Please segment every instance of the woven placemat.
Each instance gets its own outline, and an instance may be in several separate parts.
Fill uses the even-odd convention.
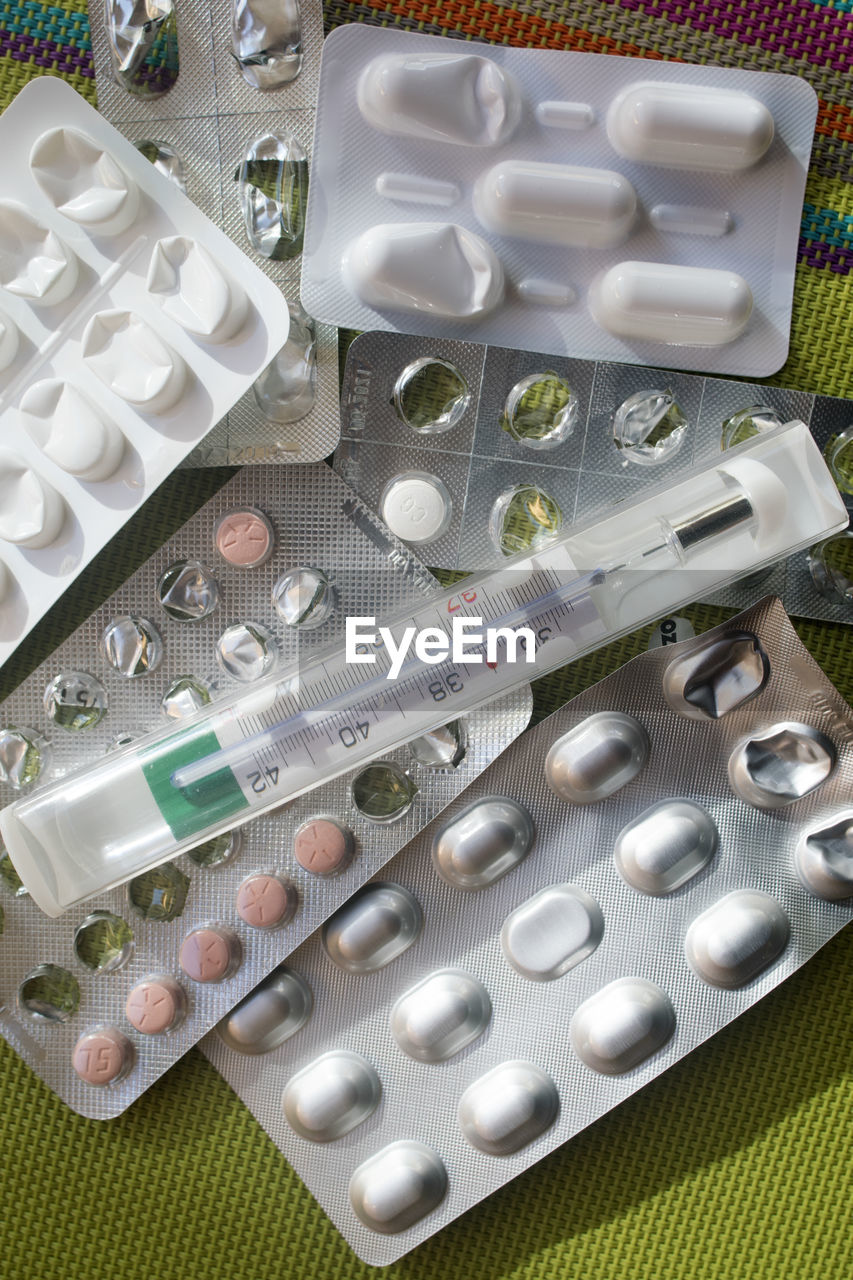
[[[384,1274],[409,1280],[569,1280],[851,1280],[853,1078],[853,930],[847,929],[780,989],[660,1079]],[[4,1280],[227,1280],[354,1280],[377,1273],[359,1263],[250,1115],[200,1054],[193,1051],[122,1117],[107,1124],[83,1120],[66,1109],[0,1040],[0,1277]],[[774,381],[830,394],[853,395],[850,270],[853,203],[849,65],[853,56],[853,0],[780,4],[741,0],[580,0],[572,5],[472,2],[355,5],[333,0],[326,8],[331,25],[354,20],[508,42],[792,71],[808,78],[821,98],[818,132],[801,234],[791,358]],[[166,483],[67,594],[0,674],[0,697],[32,668],[231,473],[183,472]],[[60,74],[94,102],[93,73],[85,10],[31,1],[0,5],[0,107],[37,73]],[[539,718],[646,646],[643,632],[606,648],[536,686]],[[843,627],[801,622],[797,630],[849,701],[853,695],[850,635]],[[684,612],[698,630],[721,620],[722,611],[698,605]]]

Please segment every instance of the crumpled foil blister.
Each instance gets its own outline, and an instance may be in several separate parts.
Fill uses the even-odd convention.
[[[180,155],[188,194],[279,286],[290,303],[298,305],[301,254],[281,263],[258,256],[250,246],[241,214],[237,175],[245,146],[270,128],[292,132],[309,156],[312,142],[323,33],[322,5],[316,0],[300,4],[303,54],[299,75],[279,89],[259,91],[244,81],[231,49],[231,0],[184,4],[176,3],[179,58],[178,76],[170,90],[159,97],[139,97],[127,92],[113,77],[105,3],[92,6],[90,21],[99,110],[132,141],[164,141]],[[339,437],[337,333],[333,325],[315,325],[316,398],[310,411],[294,423],[270,422],[250,391],[189,456],[186,465],[205,466],[268,462],[301,463],[319,460],[331,452]]]
[[[389,1264],[653,1079],[783,981],[850,920],[853,894],[853,713],[800,643],[778,600],[770,598],[696,639],[649,650],[526,733],[371,883],[394,884],[398,901],[417,900],[424,918],[385,967],[352,973],[365,948],[350,903],[287,961],[313,992],[313,1016],[279,1047],[258,1057],[226,1047],[223,1034],[250,1047],[262,1019],[226,1022],[203,1041],[202,1049],[256,1116],[361,1258],[374,1265]],[[526,857],[513,865],[505,826],[513,805],[524,807],[535,833]],[[503,797],[491,840],[471,841],[475,814]],[[362,1121],[337,1138],[333,1126],[342,1115]],[[372,1081],[372,1097],[355,1089]]]
[[[176,859],[165,894],[187,890],[184,908],[168,923],[142,917],[130,901],[132,885],[114,889],[52,921],[25,895],[16,896],[6,854],[0,862],[1,954],[0,1033],[67,1104],[86,1116],[107,1117],[120,1113],[297,945],[459,793],[526,726],[532,705],[528,687],[467,717],[465,755],[456,768],[436,769],[420,763],[405,747],[389,756],[418,788],[409,809],[393,822],[370,822],[355,809],[350,792],[352,774],[344,776],[245,826],[240,853],[224,864],[199,867],[188,853]],[[243,469],[83,624],[0,706],[0,725],[31,728],[44,740],[45,782],[101,756],[119,737],[137,736],[164,723],[160,700],[176,678],[189,674],[208,682],[216,699],[249,689],[217,669],[215,641],[233,623],[256,622],[273,632],[283,665],[343,635],[344,616],[391,612],[437,587],[431,575],[323,463],[294,470],[275,466]],[[285,627],[272,606],[272,586],[285,571],[298,565],[323,569],[334,591],[335,609],[326,622],[310,630]],[[244,505],[263,510],[277,529],[272,559],[251,571],[230,566],[215,552],[213,531],[218,515]],[[138,1035],[124,1017],[125,1000],[134,984],[154,973],[180,980],[189,997],[189,1013],[182,1025],[167,1036]],[[194,984],[179,970],[178,955],[182,940],[195,927],[214,921],[236,932],[244,960],[234,976],[219,984]],[[347,870],[332,879],[307,873],[294,861],[293,836],[302,823],[316,815],[332,815],[355,833],[356,853]],[[79,1036],[99,1025],[115,1026],[132,1040],[136,1064],[126,1078],[104,1089],[87,1085],[71,1069],[71,1052]],[[279,931],[252,930],[237,917],[234,895],[250,872],[275,870],[295,884],[300,898],[295,917]],[[179,560],[206,564],[220,588],[220,602],[210,615],[196,622],[174,620],[157,602],[162,572]],[[117,673],[105,659],[100,643],[108,622],[126,615],[143,616],[162,638],[163,658],[152,672],[129,679]],[[69,672],[89,673],[104,685],[108,712],[93,728],[68,730],[49,718],[43,700],[49,681]],[[132,930],[133,944],[126,962],[108,972],[92,972],[75,954],[75,930],[95,911],[111,912]],[[24,1011],[18,992],[24,978],[41,964],[57,965],[79,985],[79,1009],[64,1022]],[[12,802],[20,793],[0,783],[0,804]]]

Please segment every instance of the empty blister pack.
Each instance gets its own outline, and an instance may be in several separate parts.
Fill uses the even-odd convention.
[[[117,1115],[460,791],[528,723],[531,697],[527,688],[311,792],[248,825],[226,832],[51,921],[26,894],[6,850],[0,850],[1,1033],[68,1104],[90,1117]],[[254,467],[239,473],[0,706],[0,795],[4,801],[60,777],[160,725],[172,725],[177,738],[188,715],[239,690],[245,695],[259,677],[342,634],[346,614],[407,605],[436,587],[431,577],[323,463],[301,468]],[[111,815],[93,799],[83,820],[90,828],[109,829]],[[167,814],[176,833],[188,815],[179,805]],[[272,774],[259,773],[252,787],[272,786]],[[133,807],[130,792],[109,802]],[[218,813],[216,796],[206,795],[209,812]]]
[[[698,639],[646,652],[522,736],[451,808],[358,893],[203,1042],[203,1050],[261,1122],[361,1258],[373,1264],[390,1263],[643,1086],[774,988],[850,920],[853,897],[853,714],[797,639],[778,600],[770,598]]]
[[[853,508],[853,402],[794,390],[652,368],[581,360],[442,339],[375,332],[358,336],[349,349],[342,392],[342,439],[334,458],[335,469],[401,538],[439,567],[475,569],[500,563],[505,556],[542,545],[568,525],[646,491],[754,435],[797,417],[810,427],[849,510]],[[779,595],[790,613],[853,622],[853,536],[846,530],[770,570],[760,586]],[[741,607],[756,597],[735,586],[724,599]]]
[[[254,381],[287,337],[290,317],[278,291],[212,223],[64,82],[44,77],[29,84],[0,119],[4,163],[0,207],[0,509],[0,661],[4,660],[95,554]]]
[[[323,34],[322,5],[316,0],[301,4],[294,0],[214,0],[213,4],[173,6],[170,0],[108,0],[90,13],[99,109],[159,167],[184,184],[189,195],[281,289],[290,304],[292,325],[288,341],[251,389],[186,461],[188,465],[316,461],[330,454],[339,436],[337,334],[330,325],[316,324],[299,307],[298,294],[310,154]],[[124,69],[116,51],[122,35],[134,54]],[[158,35],[151,23],[163,19]]]
[[[324,46],[302,284],[303,303],[313,315],[353,328],[415,331],[437,338],[451,325],[477,341],[595,357],[757,376],[777,370],[787,355],[797,237],[817,104],[813,90],[800,77],[700,66],[539,49],[465,47],[441,37],[352,26],[333,32]]]

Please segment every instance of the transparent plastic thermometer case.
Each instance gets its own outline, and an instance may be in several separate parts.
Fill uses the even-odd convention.
[[[186,721],[178,731],[159,731],[10,805],[0,815],[0,831],[19,875],[41,909],[52,916],[145,870],[473,709],[503,693],[740,576],[754,572],[846,525],[847,515],[835,485],[805,424],[793,422],[730,451],[715,465],[697,468],[676,483],[572,528],[538,552],[509,559],[504,567],[439,593],[407,615],[385,622],[394,643],[372,647],[373,664],[349,662],[340,648],[327,650]],[[434,654],[458,617],[482,619],[482,630],[528,628],[535,638],[533,663],[526,661],[525,645],[502,641],[489,653],[468,634],[464,661],[405,659],[396,679],[389,679],[390,657],[408,628],[431,629]]]

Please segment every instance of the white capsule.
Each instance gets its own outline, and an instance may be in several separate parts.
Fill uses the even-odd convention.
[[[774,119],[768,109],[755,98],[741,91],[692,85],[655,82],[639,82],[628,87],[614,99],[607,114],[607,133],[613,147],[621,156],[638,162],[668,167],[733,172],[750,168],[766,153],[774,138]]]
[[[718,830],[709,813],[701,806],[689,800],[665,800],[648,808],[620,831],[615,844],[614,855],[617,868],[625,880],[635,888],[650,895],[660,896],[672,893],[699,873],[715,855],[719,842]]]
[[[360,1055],[345,1050],[325,1054],[311,1062],[289,1081],[282,1096],[282,1108],[287,1121],[297,1134],[312,1142],[323,1143],[335,1140],[357,1127],[376,1109],[381,1095],[381,1084],[375,1069]]]
[[[468,146],[494,146],[507,140],[517,126],[521,112],[521,92],[516,80],[489,58],[462,52],[446,54],[384,55],[373,59],[362,72],[357,89],[358,108],[370,125],[385,133]]]
[[[836,901],[853,897],[853,813],[849,812],[840,816],[830,824],[826,824],[803,835],[798,845],[795,857],[795,865],[802,882],[815,895],[827,901]]]
[[[540,243],[591,248],[609,248],[622,243],[628,236],[636,214],[637,202],[634,189],[626,177],[611,171],[509,158],[478,177],[473,190],[473,210],[482,225],[492,232]]]
[[[422,925],[422,912],[417,900],[404,887],[394,884],[379,883],[366,886],[328,920],[322,930],[323,945],[331,960],[340,968],[353,973],[373,972],[388,964],[412,945],[419,935]]]
[[[590,310],[596,323],[616,337],[677,345],[718,346],[732,342],[744,332],[754,305],[750,287],[740,275],[725,270],[660,263],[627,261],[617,264],[594,281],[588,295]]]
[[[598,903],[587,892],[568,884],[548,885],[516,908],[506,919],[501,931],[501,945],[508,962],[524,977],[534,981],[549,981],[557,979],[590,955],[600,943],[604,930],[604,920]]]
[[[441,829],[433,843],[433,859],[437,870],[442,877],[457,888],[473,890],[482,889],[504,876],[527,856],[534,841],[534,827],[529,813],[516,801],[503,797],[487,797],[470,805]]]
[[[675,1012],[667,995],[654,984],[642,978],[626,977],[612,982],[595,993],[576,1010],[570,1025],[571,1044],[576,1054],[591,1069],[604,1074],[622,1074],[630,1070],[660,1049],[670,1039],[675,1027]]]
[[[398,1141],[381,1149],[356,1169],[349,1183],[349,1196],[354,1212],[363,1224],[377,1233],[394,1234],[404,1231],[436,1208],[444,1197],[447,1187],[447,1172],[442,1160],[434,1150],[422,1143],[413,1141]]]
[[[491,1004],[487,991],[477,979],[468,974],[453,970],[440,970],[431,974],[402,995],[392,1009],[390,1020],[391,1031],[402,1051],[415,1060],[433,1063],[444,1061],[458,1053],[485,1031],[491,1016]]]
[[[366,305],[380,311],[389,310],[428,315],[439,319],[456,320],[479,318],[491,312],[501,302],[504,292],[503,268],[490,246],[477,235],[455,224],[414,223],[377,225],[370,228],[348,245],[342,260],[342,275],[346,287]]]
[[[585,804],[597,802],[613,794],[628,784],[646,765],[651,745],[645,729],[635,718],[619,712],[599,712],[588,717],[553,744],[546,757],[545,772],[547,782],[557,796],[568,803]]]
[[[531,1143],[553,1125],[559,1112],[559,1096],[553,1080],[540,1068],[532,1063],[523,1061],[510,1061],[502,1063],[473,1082],[463,1094],[458,1106],[458,1120],[464,1136],[477,1149],[494,1156],[507,1156]]]
[[[768,894],[753,889],[732,892],[719,900],[692,922],[685,938],[685,952],[688,962],[701,979],[710,985],[729,989],[743,986],[774,962],[786,947],[790,936],[790,923],[780,904]]]

